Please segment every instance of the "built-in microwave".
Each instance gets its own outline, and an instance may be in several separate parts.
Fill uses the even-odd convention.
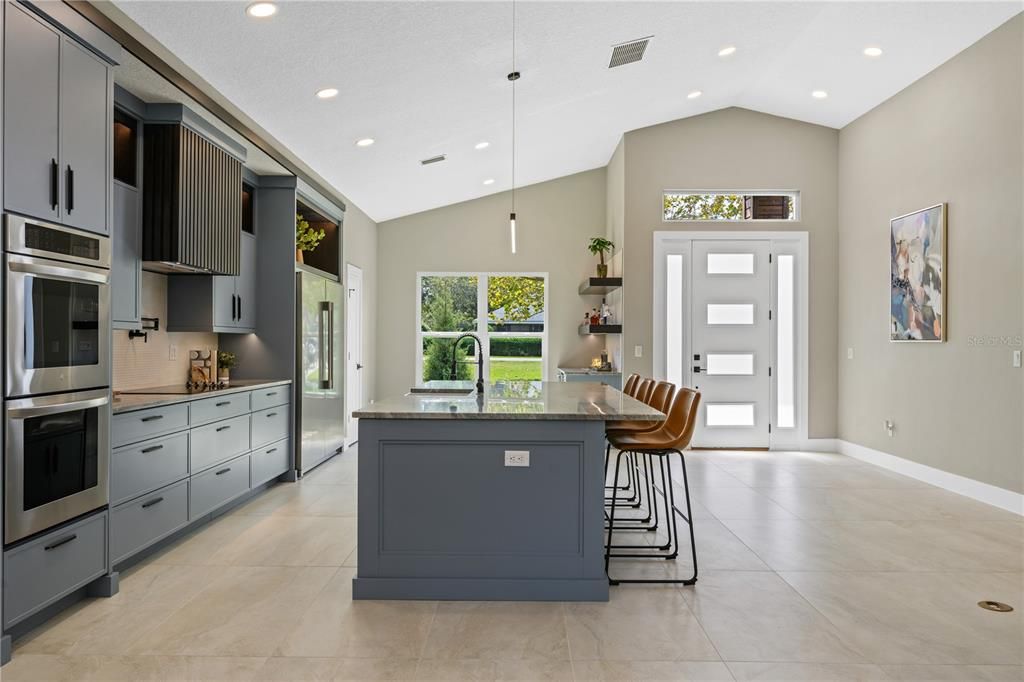
[[[5,275],[5,335],[7,344],[3,395],[10,397],[73,391],[109,386],[110,330],[110,245],[108,237],[8,214],[5,218],[4,265]]]
[[[8,544],[108,505],[108,472],[110,453],[110,429],[109,388],[85,392],[5,400],[4,405],[5,426],[4,481],[4,545]]]

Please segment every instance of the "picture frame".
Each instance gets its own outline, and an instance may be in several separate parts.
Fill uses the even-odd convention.
[[[889,336],[891,342],[944,342],[948,334],[946,263],[947,257],[947,203],[940,203],[890,219],[890,265]]]

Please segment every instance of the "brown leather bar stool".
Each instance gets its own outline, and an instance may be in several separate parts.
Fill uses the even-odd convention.
[[[693,584],[697,581],[697,562],[692,513],[685,460],[682,450],[688,447],[695,428],[701,393],[689,388],[680,388],[676,393],[664,424],[658,430],[612,437],[611,444],[619,450],[615,468],[615,476],[617,480],[623,456],[632,453],[659,457],[665,464],[672,454],[678,454],[682,468],[686,508],[685,514],[676,507],[671,476],[661,492],[665,503],[666,520],[670,530],[668,553],[611,553],[616,547],[612,541],[616,525],[617,490],[613,492],[608,519],[606,554],[606,573],[612,557],[675,559],[679,552],[677,514],[689,525],[691,551],[693,562],[693,575],[686,579],[631,579],[616,580],[609,575],[610,584],[631,583],[656,583]]]
[[[622,392],[631,397],[634,397],[635,389],[640,379],[640,374],[634,373],[628,377],[623,385]]]
[[[615,487],[629,493],[628,497],[622,500],[624,504],[638,506],[638,490],[634,485],[635,470],[631,466],[627,471],[627,480],[625,485],[621,485],[616,477],[611,486],[606,485],[604,489],[609,490]],[[633,388],[633,393],[628,395],[637,399],[643,401],[653,389],[655,384],[654,379],[644,378],[640,380],[639,376]],[[607,445],[606,450],[605,464],[606,478],[610,455],[611,446]],[[614,425],[622,422],[607,422],[606,428],[614,428]]]

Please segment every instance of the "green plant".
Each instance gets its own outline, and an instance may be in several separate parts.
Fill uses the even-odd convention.
[[[218,368],[223,369],[232,369],[236,364],[236,357],[235,353],[226,351],[218,351],[217,358]]]
[[[423,364],[423,380],[450,380],[452,349],[455,339],[441,338],[427,338],[425,342],[425,350]],[[471,380],[475,375],[475,370],[467,360],[466,348],[471,346],[471,341],[465,340],[460,346],[457,352],[456,379],[461,380]]]
[[[296,248],[301,251],[314,251],[325,236],[326,232],[324,228],[314,228],[310,224],[301,214],[296,214]]]
[[[605,265],[605,254],[610,252],[615,248],[615,244],[612,241],[602,237],[592,237],[588,245],[588,250],[593,254],[599,256],[601,265]]]

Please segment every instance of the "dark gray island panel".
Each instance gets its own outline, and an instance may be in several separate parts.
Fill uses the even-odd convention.
[[[358,574],[352,586],[355,599],[587,600],[608,600],[608,584],[603,565],[603,421],[362,419],[360,426]],[[505,466],[505,450],[529,450],[529,467]]]

